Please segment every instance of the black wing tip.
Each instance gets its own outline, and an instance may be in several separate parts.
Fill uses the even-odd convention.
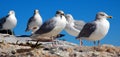
[[[0,30],[0,33],[4,34],[15,35],[14,32],[15,31],[7,30]]]
[[[55,37],[58,38],[60,38],[66,35],[64,34],[59,34]]]
[[[61,37],[65,36],[65,34],[60,34],[60,38]]]
[[[29,30],[30,29],[26,29],[25,32],[28,32]]]
[[[76,37],[76,39],[80,39],[80,37]]]
[[[18,37],[30,37],[32,35],[21,35],[19,36],[15,36]]]
[[[31,31],[30,30],[28,26],[27,26],[25,30],[25,32]]]

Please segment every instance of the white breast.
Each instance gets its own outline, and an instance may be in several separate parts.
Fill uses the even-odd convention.
[[[62,16],[62,20],[59,16],[56,20],[57,22],[56,23],[56,27],[49,33],[52,34],[52,36],[56,36],[58,34],[65,28],[66,24],[66,20],[64,16]]]
[[[6,20],[6,21],[3,26],[4,31],[5,30],[9,29],[13,29],[16,25],[17,24],[17,20],[15,16],[14,15],[10,15]]]
[[[38,27],[39,28],[42,24],[42,19],[40,15],[38,14],[37,13],[34,17],[34,21],[32,21],[29,25],[29,29],[31,29],[31,31],[34,27]]]
[[[37,25],[40,27],[42,24],[42,17],[38,14],[35,15],[36,22],[35,20],[36,24]]]
[[[109,23],[106,19],[101,19],[103,20],[98,20],[94,22],[98,25],[97,26],[95,32],[93,32],[89,38],[86,39],[93,41],[100,40],[105,37],[105,36],[108,32],[110,24]]]
[[[36,39],[40,39],[42,36],[42,38],[47,37],[47,38],[50,37],[50,38],[59,34],[65,27],[67,22],[66,21],[65,17],[63,16],[62,20],[60,17],[55,17],[53,18],[55,22],[56,21],[55,25],[54,23],[55,27],[52,29],[53,30],[47,33],[41,34],[40,35],[38,34],[39,35],[35,34],[31,36],[33,37],[30,38]]]

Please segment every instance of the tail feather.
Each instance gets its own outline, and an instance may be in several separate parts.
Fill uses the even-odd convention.
[[[77,35],[76,39],[80,39],[79,35],[78,37]]]
[[[60,38],[66,35],[62,34],[59,34],[54,38]]]
[[[26,32],[30,31],[29,30],[28,26],[25,31]]]

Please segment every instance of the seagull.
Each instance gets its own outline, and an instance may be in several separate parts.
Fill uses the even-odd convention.
[[[77,37],[85,24],[85,22],[81,20],[74,20],[73,16],[70,14],[66,14],[65,16],[68,23],[67,25],[66,23],[65,31],[69,34],[73,36]]]
[[[103,39],[108,32],[110,25],[108,20],[106,19],[111,18],[112,18],[112,16],[108,16],[105,12],[98,12],[96,15],[96,19],[92,22],[86,23],[83,28],[79,34],[76,38],[76,39],[80,39],[80,45],[81,47],[82,43],[81,39],[85,39],[90,41],[94,41],[94,42],[98,41],[98,47],[100,44],[100,40]]]
[[[42,38],[45,38],[48,37],[46,38],[50,37],[53,42],[55,36],[56,37],[65,27],[67,23],[66,19],[64,15],[64,12],[62,10],[58,10],[57,12],[56,10],[56,15],[52,18],[42,24],[42,25],[31,37],[32,39],[40,41],[39,40]]]
[[[25,31],[27,32],[28,31],[32,30],[32,34],[39,29],[40,26],[41,28],[42,22],[42,18],[39,13],[39,10],[35,9],[37,10],[34,10],[34,14],[33,15],[29,20],[27,24],[27,27]]]
[[[9,11],[8,15],[0,19],[0,30],[11,30],[12,32],[12,30],[17,24],[17,20],[15,16],[15,12],[12,10],[10,11]],[[13,36],[13,31],[12,34]],[[8,33],[8,32],[7,31],[7,33]]]

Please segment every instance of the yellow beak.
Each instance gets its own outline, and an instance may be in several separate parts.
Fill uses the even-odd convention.
[[[112,16],[108,16],[107,18],[112,18]]]

